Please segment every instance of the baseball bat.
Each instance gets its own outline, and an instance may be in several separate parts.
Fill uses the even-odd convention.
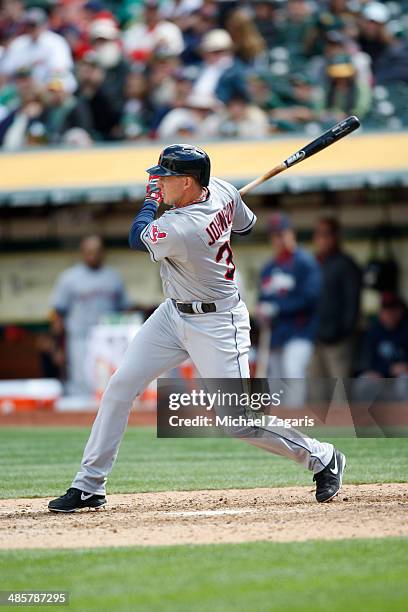
[[[271,337],[272,333],[271,326],[266,324],[261,324],[259,332],[259,336],[257,352],[257,356],[255,372],[255,378],[268,378],[268,370],[270,354],[270,347]]]
[[[360,120],[355,116],[350,116],[340,122],[311,142],[306,145],[301,149],[291,155],[284,161],[267,172],[246,185],[239,190],[241,196],[245,195],[251,190],[278,174],[312,156],[333,144],[354,131],[360,126]]]

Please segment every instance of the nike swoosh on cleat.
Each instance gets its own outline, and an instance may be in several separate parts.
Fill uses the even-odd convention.
[[[88,500],[89,498],[93,496],[93,493],[89,494],[84,494],[82,491],[81,496],[81,500],[84,501]]]
[[[331,473],[335,475],[337,475],[339,470],[338,467],[337,459],[337,455],[335,454],[334,456],[335,464],[334,468],[329,468]]]

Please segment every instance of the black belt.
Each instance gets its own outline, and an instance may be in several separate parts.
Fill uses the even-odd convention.
[[[195,310],[192,303],[177,302],[176,300],[172,300],[177,309],[182,313],[187,314],[199,314],[204,313],[216,312],[216,303],[195,303],[199,306]]]

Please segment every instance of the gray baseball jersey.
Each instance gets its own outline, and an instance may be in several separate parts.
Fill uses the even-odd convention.
[[[112,268],[108,266],[103,266],[97,269],[91,269],[83,263],[79,263],[63,272],[60,276],[55,287],[51,300],[51,306],[65,316],[65,325],[69,334],[76,336],[84,336],[98,320],[101,315],[122,310],[128,307],[128,302],[123,282],[119,274]]]
[[[128,302],[123,282],[118,273],[112,267],[104,266],[97,269],[91,269],[82,262],[62,272],[57,282],[51,300],[51,306],[64,316],[65,326],[67,333],[67,390],[70,395],[89,395],[92,391],[86,377],[86,370],[84,366],[87,350],[87,336],[92,326],[98,323],[98,319],[105,314],[122,310],[128,307]]]
[[[127,423],[133,399],[142,392],[151,381],[188,358],[192,360],[201,378],[249,378],[248,352],[250,347],[250,323],[247,308],[238,295],[234,277],[235,267],[229,242],[232,231],[243,234],[254,225],[256,218],[243,202],[237,190],[223,180],[211,179],[207,200],[193,203],[183,208],[172,209],[146,227],[142,233],[142,239],[154,261],[160,261],[164,291],[167,298],[147,320],[132,341],[117,372],[113,375],[104,394],[90,437],[85,449],[80,469],[71,486],[90,493],[104,494],[107,476],[113,466]],[[289,457],[316,473],[329,463],[333,454],[333,446],[308,437],[294,430],[278,428],[255,428],[250,433],[249,442],[272,453]],[[216,313],[186,314],[179,311],[172,299],[187,302],[216,302]]]
[[[236,188],[223,180],[214,178],[210,180],[208,198],[204,200],[182,208],[175,208],[166,212],[158,219],[149,224],[143,232],[141,237],[149,252],[152,260],[161,263],[160,271],[163,284],[163,290],[166,297],[186,302],[197,301],[207,302],[228,297],[236,293],[237,287],[234,276],[235,268],[230,242],[231,231],[238,234],[248,232],[256,222],[256,216],[245,204]]]

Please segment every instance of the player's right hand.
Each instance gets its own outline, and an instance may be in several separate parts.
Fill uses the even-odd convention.
[[[151,175],[146,188],[146,194],[145,199],[152,200],[159,206],[163,201],[163,195],[158,185],[159,177],[154,175]]]

